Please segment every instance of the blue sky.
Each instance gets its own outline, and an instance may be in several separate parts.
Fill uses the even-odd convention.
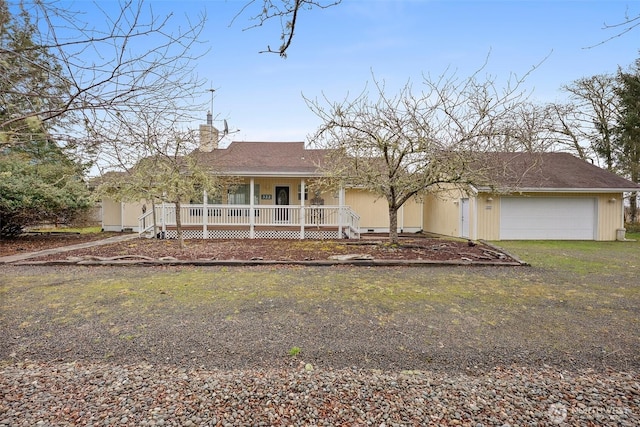
[[[225,118],[231,127],[241,129],[231,139],[251,141],[302,141],[318,127],[320,121],[307,107],[302,97],[315,98],[324,94],[332,101],[359,94],[372,79],[384,80],[391,93],[411,79],[414,91],[420,90],[423,74],[438,75],[448,68],[464,79],[479,68],[490,55],[486,71],[505,81],[512,73],[521,76],[543,61],[526,81],[526,89],[533,91],[533,98],[542,102],[563,100],[564,95],[559,88],[579,78],[601,73],[614,73],[619,66],[628,67],[640,56],[640,28],[598,46],[616,32],[604,29],[604,25],[619,23],[626,15],[640,15],[640,0],[573,1],[391,0],[343,0],[342,4],[328,9],[307,11],[300,15],[297,32],[286,60],[274,54],[257,53],[268,45],[279,46],[280,26],[275,21],[262,27],[247,30],[254,8],[235,18],[247,1],[243,0],[181,1],[151,0],[155,13],[174,12],[178,22],[205,9],[208,19],[203,37],[210,52],[197,63],[198,74],[210,81],[202,92],[202,99],[207,102],[210,98],[209,86],[215,88],[214,111],[218,128]],[[83,7],[90,3],[80,2],[76,6]]]

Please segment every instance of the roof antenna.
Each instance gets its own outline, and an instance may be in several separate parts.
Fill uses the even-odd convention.
[[[207,123],[210,124],[213,128],[214,106],[214,93],[216,90],[212,88],[208,89],[211,93],[211,110],[210,108],[211,116],[211,123]],[[236,129],[232,132],[229,131],[227,120],[225,119],[223,122],[223,131],[222,138],[223,138],[231,133],[236,133],[240,131],[239,129]]]
[[[215,89],[211,88],[209,90],[211,93],[211,108],[210,110],[213,115],[213,109],[214,95]]]

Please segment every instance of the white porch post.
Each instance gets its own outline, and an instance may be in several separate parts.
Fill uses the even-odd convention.
[[[250,210],[249,214],[250,238],[253,239],[255,238],[255,225],[254,194],[255,194],[254,187],[254,180],[253,176],[250,180],[250,200],[249,202]]]
[[[203,211],[202,215],[203,219],[203,237],[204,239],[208,239],[208,195],[206,190],[203,190]]]
[[[343,238],[343,224],[344,212],[343,214],[344,208],[344,187],[340,185],[339,192],[339,201],[338,222],[338,234],[339,234],[338,238]]]
[[[300,196],[301,202],[299,219],[300,217],[300,239],[305,239],[305,188],[306,182],[305,184],[305,179],[301,179],[300,190]]]
[[[162,213],[162,219],[161,224],[162,228],[162,234],[161,234],[163,238],[166,238],[166,207],[164,199],[164,197],[163,197],[161,209]]]

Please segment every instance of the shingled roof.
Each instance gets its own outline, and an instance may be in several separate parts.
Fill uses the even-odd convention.
[[[303,177],[320,176],[319,167],[329,150],[315,149],[306,149],[303,142],[242,142],[234,141],[227,148],[214,150],[210,152],[197,151],[193,153],[201,164],[210,167],[218,172],[227,174],[251,176],[284,176]]]
[[[486,185],[476,186],[481,190],[492,189],[526,191],[612,192],[629,191],[640,191],[639,185],[567,153],[486,153],[478,155],[476,160],[487,179]],[[270,176],[313,177],[322,175],[320,167],[330,151],[323,149],[306,149],[304,142],[244,142],[234,141],[226,148],[218,149],[208,152],[197,150],[193,153],[201,165],[207,166],[219,173],[240,176]]]
[[[492,187],[499,189],[516,189],[520,191],[568,191],[575,192],[640,191],[640,185],[634,183],[617,175],[567,153],[551,152],[553,153],[491,153],[486,155],[493,166],[488,174]],[[488,189],[488,185],[479,187],[479,189]]]

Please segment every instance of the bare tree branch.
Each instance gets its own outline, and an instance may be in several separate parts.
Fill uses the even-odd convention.
[[[589,49],[602,45],[610,41],[620,37],[630,32],[636,28],[640,26],[640,14],[636,16],[629,16],[628,11],[625,14],[625,18],[621,22],[614,24],[608,24],[604,23],[602,29],[605,30],[614,30],[615,34],[602,41],[593,45],[586,47]]]
[[[58,66],[47,68],[49,84],[60,89],[52,92],[37,90],[19,84],[18,75],[4,73],[0,78],[1,87],[12,88],[10,94],[24,105],[31,104],[32,108],[16,108],[1,116],[0,129],[15,128],[31,119],[37,119],[53,134],[67,140],[82,140],[80,132],[112,117],[145,108],[154,108],[170,100],[186,111],[202,108],[192,101],[204,83],[194,72],[196,60],[207,52],[199,47],[206,16],[201,13],[194,22],[186,17],[186,25],[181,28],[174,25],[175,17],[171,15],[159,17],[141,1],[129,0],[119,3],[116,15],[94,4],[103,19],[89,22],[81,13],[64,8],[57,1],[33,0],[9,5],[10,11],[22,7],[25,15],[38,24],[32,42],[18,49],[2,44],[0,54],[10,62],[28,61],[30,56],[37,54],[50,57]]]
[[[279,18],[281,26],[281,34],[280,38],[282,42],[279,48],[273,50],[269,44],[266,50],[260,51],[260,53],[275,53],[286,59],[287,51],[292,43],[297,26],[300,12],[303,10],[310,10],[313,8],[325,9],[340,4],[342,0],[333,0],[329,1],[315,0],[251,0],[247,2],[233,19],[231,24],[241,15],[250,10],[252,6],[259,5],[260,11],[249,19],[257,23],[245,28],[245,30],[261,27],[268,21]]]

